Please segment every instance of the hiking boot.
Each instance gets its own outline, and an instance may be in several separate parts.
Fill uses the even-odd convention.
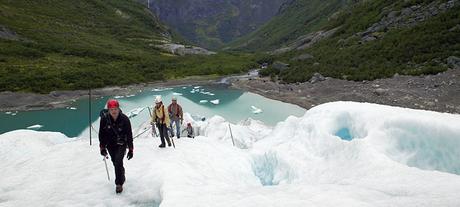
[[[169,141],[168,146],[169,147],[171,147],[171,143]]]
[[[165,144],[161,144],[157,147],[161,148],[165,148]]]
[[[123,190],[123,189],[122,185],[116,185],[116,193],[118,194],[122,192]]]

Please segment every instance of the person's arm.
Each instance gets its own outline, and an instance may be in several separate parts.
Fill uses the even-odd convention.
[[[173,113],[172,112],[172,104],[170,104],[167,108],[169,114]]]
[[[151,125],[155,124],[156,120],[156,109],[154,106],[152,109],[151,119],[151,123],[150,121]]]
[[[164,125],[165,123],[168,128],[169,128],[171,123],[170,120],[169,114],[167,110],[166,109],[165,111],[163,107],[165,118],[164,116]]]
[[[104,116],[101,116],[100,121],[99,131],[98,136],[99,140],[100,152],[102,156],[107,156],[107,149],[106,151],[107,143],[107,135],[105,133],[104,127],[106,124],[106,120]]]
[[[127,159],[129,160],[133,158],[133,147],[134,149],[133,142],[132,129],[131,124],[129,118],[125,116],[125,119],[127,122],[126,126],[125,124],[126,129],[125,127],[127,138],[127,143],[129,151],[128,151],[127,155]]]
[[[181,106],[179,105],[178,104],[179,108],[179,114],[181,122],[183,121],[183,111]]]
[[[129,150],[129,151],[133,151],[134,146],[133,145],[133,140],[132,129],[131,124],[129,118],[126,118],[127,122],[126,128],[127,132],[127,142]]]

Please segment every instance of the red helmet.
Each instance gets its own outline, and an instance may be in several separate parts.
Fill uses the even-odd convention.
[[[117,100],[113,99],[109,100],[107,103],[107,107],[108,109],[115,108],[119,108],[119,102]]]

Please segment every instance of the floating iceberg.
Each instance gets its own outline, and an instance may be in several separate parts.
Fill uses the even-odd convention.
[[[26,128],[29,129],[35,130],[39,129],[43,127],[43,125],[40,125],[36,124],[38,125],[33,125]]]
[[[113,179],[108,183],[104,165],[100,157],[98,145],[88,146],[89,141],[87,136],[70,139],[60,133],[20,130],[0,134],[0,167],[2,171],[0,193],[1,206],[32,206],[37,204],[49,206],[146,206],[261,206],[375,206],[379,207],[394,206],[398,207],[415,206],[460,206],[460,141],[460,115],[433,112],[369,104],[346,102],[336,102],[320,105],[311,109],[302,117],[290,117],[273,127],[269,127],[260,122],[250,119],[240,124],[231,124],[221,117],[213,117],[205,121],[195,120],[188,114],[184,115],[185,123],[191,123],[199,135],[193,139],[176,140],[176,148],[160,149],[152,146],[160,144],[158,139],[152,139],[150,133],[145,133],[134,141],[134,159],[125,162],[126,174],[125,190],[122,195],[115,195]],[[350,140],[345,142],[339,135],[343,128]],[[113,165],[108,163],[110,177],[114,176]],[[139,128],[148,127],[149,122]]]
[[[206,100],[200,100],[200,103],[208,103],[210,101]]]
[[[215,105],[218,105],[220,102],[220,100],[218,99],[214,100],[211,100],[210,102]]]
[[[252,113],[257,114],[259,114],[263,112],[263,110],[254,106],[251,106],[252,112]]]
[[[174,92],[173,95],[176,96],[182,96],[183,94],[182,93],[178,93]]]
[[[206,95],[214,96],[216,94],[214,94],[210,92],[206,92],[202,91],[199,93]]]
[[[155,88],[151,90],[154,92],[159,92],[164,91],[171,90],[174,88]]]

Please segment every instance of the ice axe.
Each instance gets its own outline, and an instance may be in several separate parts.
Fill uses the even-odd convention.
[[[168,139],[170,139],[174,148],[175,148],[174,138],[173,140],[173,138],[168,136]]]
[[[108,180],[110,181],[110,178],[107,164],[106,159],[109,157],[105,156],[104,156],[103,160],[105,164],[105,168],[107,173]]]

